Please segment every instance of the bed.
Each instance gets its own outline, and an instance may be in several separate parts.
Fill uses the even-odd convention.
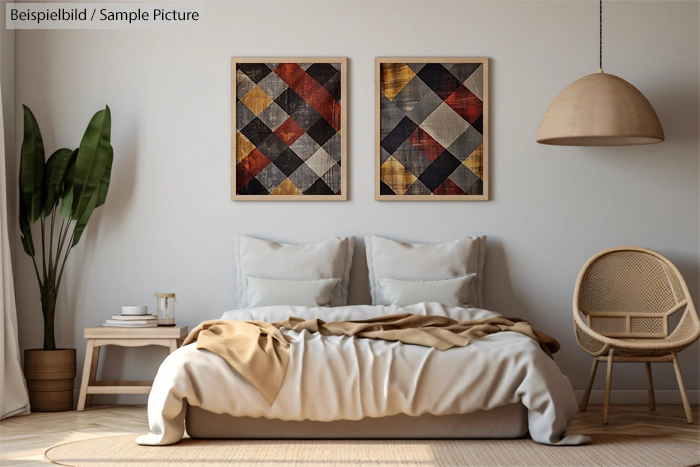
[[[503,332],[475,340],[467,346],[441,351],[432,348],[381,340],[322,335],[306,332],[283,331],[291,340],[289,363],[286,376],[273,404],[269,405],[255,388],[220,357],[193,345],[184,346],[168,356],[159,369],[149,399],[148,413],[151,433],[137,439],[140,444],[159,445],[176,443],[183,437],[186,417],[189,436],[211,438],[253,438],[336,437],[340,438],[519,437],[525,434],[524,419],[532,439],[544,444],[583,444],[588,438],[566,433],[566,428],[577,412],[577,403],[570,383],[552,359],[531,338],[512,332]],[[407,307],[362,305],[330,308],[274,306],[232,311],[224,314],[223,319],[277,322],[288,316],[297,316],[303,319],[322,316],[329,321],[342,321],[402,313],[445,316],[461,320],[481,319],[499,315],[483,309],[446,307],[438,303],[423,303]]]
[[[188,404],[185,424],[188,435],[193,438],[210,439],[380,439],[414,438],[419,439],[476,438],[520,438],[528,433],[527,410],[520,401],[488,410],[480,410],[465,414],[439,415],[425,414],[414,416],[403,414],[380,417],[365,417],[358,420],[342,420],[326,421],[269,419],[264,417],[238,417],[226,414],[218,414]],[[318,316],[340,320],[359,319],[381,311],[370,308],[348,307],[343,311],[323,309],[313,310],[287,310],[282,307],[275,310],[232,311],[224,314],[223,319],[273,320],[288,313],[309,317]],[[427,313],[442,314],[443,308],[439,303],[410,310]],[[486,313],[474,311],[461,314],[477,317],[486,316]],[[384,345],[375,343],[375,347],[384,347]]]
[[[428,321],[452,320],[461,323],[498,319],[499,314],[482,308],[482,292],[485,237],[465,238],[439,245],[406,244],[376,237],[365,238],[373,305],[347,305],[350,264],[354,245],[354,237],[336,238],[310,245],[290,245],[237,236],[236,249],[238,305],[242,308],[224,313],[220,325],[235,330],[218,349],[202,345],[202,339],[178,349],[165,359],[154,381],[148,404],[150,433],[136,439],[142,445],[176,444],[186,433],[195,438],[267,439],[272,438],[518,438],[529,434],[536,442],[554,445],[586,444],[591,439],[565,431],[579,408],[571,384],[535,336],[514,332],[498,332],[462,341],[461,346],[438,348],[391,338],[322,333],[320,329],[294,328],[278,324],[291,316],[309,322],[345,323],[401,315]],[[284,364],[276,352],[264,353],[270,348],[273,334],[285,345]],[[235,334],[246,326],[255,328],[253,333]],[[209,336],[224,338],[221,327]],[[247,338],[248,348],[233,351]]]

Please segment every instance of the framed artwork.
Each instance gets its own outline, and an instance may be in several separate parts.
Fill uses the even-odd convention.
[[[488,200],[488,58],[376,58],[376,199],[389,201],[448,200]]]
[[[232,200],[300,201],[347,200],[347,99],[346,94],[347,58],[232,58]]]

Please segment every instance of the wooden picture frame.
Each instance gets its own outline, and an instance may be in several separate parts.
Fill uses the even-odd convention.
[[[481,201],[489,199],[489,159],[488,155],[489,121],[489,88],[488,57],[464,58],[404,58],[377,57],[375,61],[375,199],[382,201]]]
[[[231,108],[232,146],[231,158],[232,196],[233,201],[344,201],[348,199],[347,166],[347,106],[347,58],[309,57],[275,57],[253,58],[231,58],[232,80]]]

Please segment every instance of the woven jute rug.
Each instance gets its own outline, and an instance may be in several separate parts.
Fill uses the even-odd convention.
[[[66,443],[50,448],[45,455],[56,464],[71,466],[185,466],[189,467],[238,465],[260,467],[301,466],[370,466],[374,467],[403,466],[456,466],[501,467],[510,466],[603,467],[630,466],[688,467],[700,463],[699,444],[662,437],[646,437],[623,435],[594,435],[592,444],[586,446],[556,447],[539,445],[530,439],[502,440],[356,440],[350,441],[328,440],[185,440],[173,446],[150,447],[137,445],[134,441],[137,436],[132,434],[91,439]]]

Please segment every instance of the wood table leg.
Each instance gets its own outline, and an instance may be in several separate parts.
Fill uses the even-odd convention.
[[[170,353],[174,352],[178,347],[178,343],[177,339],[170,339],[169,342]]]
[[[77,411],[84,411],[86,401],[87,391],[93,364],[97,364],[93,357],[95,339],[88,339],[83,369],[83,373],[82,377],[78,403],[77,407]]]
[[[88,386],[94,386],[96,379],[96,373],[98,365],[100,351],[101,347],[97,346],[99,347],[94,347],[89,378],[88,382]],[[92,406],[93,395],[87,393],[85,406]]]

